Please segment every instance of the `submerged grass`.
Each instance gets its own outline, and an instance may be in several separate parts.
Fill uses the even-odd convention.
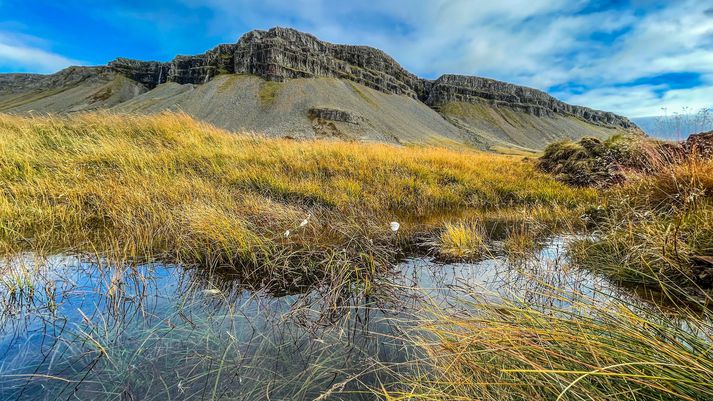
[[[433,148],[408,148],[379,144],[273,139],[230,133],[195,121],[183,114],[132,116],[100,113],[75,115],[69,118],[0,116],[0,250],[5,254],[29,249],[43,253],[70,250],[100,252],[109,248],[125,256],[175,258],[185,263],[220,264],[241,267],[255,277],[264,277],[263,272],[295,272],[309,280],[331,269],[352,271],[390,263],[399,248],[439,234],[452,219],[486,216],[506,220],[525,215],[543,215],[553,226],[579,215],[597,194],[592,190],[570,188],[535,170],[532,164],[515,157]],[[398,236],[389,230],[388,222],[395,220],[402,222]]]

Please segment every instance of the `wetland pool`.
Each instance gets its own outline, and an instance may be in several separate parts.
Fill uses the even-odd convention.
[[[419,323],[428,319],[432,310],[455,312],[473,307],[475,298],[495,303],[506,300],[536,305],[565,307],[574,300],[606,303],[612,295],[622,296],[620,290],[602,277],[569,266],[563,251],[567,238],[554,238],[527,259],[513,261],[504,256],[494,256],[475,263],[446,264],[423,257],[402,260],[390,273],[378,278],[368,296],[356,294],[336,302],[329,289],[316,288],[300,293],[276,293],[248,286],[229,274],[158,263],[116,265],[103,260],[75,255],[59,255],[39,260],[31,254],[3,261],[0,301],[0,400],[364,400],[379,399],[374,392],[395,382],[401,374],[408,374],[423,354],[410,338],[419,334]]]

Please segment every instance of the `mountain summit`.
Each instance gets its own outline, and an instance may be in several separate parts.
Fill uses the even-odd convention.
[[[332,44],[293,29],[275,28],[266,31],[250,31],[233,44],[223,44],[203,54],[192,56],[178,56],[169,62],[143,61],[119,58],[102,67],[70,67],[52,75],[26,74],[0,74],[0,111],[13,113],[34,111],[65,113],[106,108],[118,112],[155,112],[163,110],[180,110],[221,127],[237,131],[252,131],[274,136],[311,137],[333,136],[348,139],[375,140],[391,142],[454,145],[465,144],[487,149],[507,148],[540,149],[553,140],[586,136],[602,137],[622,132],[640,132],[637,126],[626,118],[612,113],[566,104],[539,90],[479,77],[446,75],[434,80],[422,79],[407,71],[383,51],[369,47]]]

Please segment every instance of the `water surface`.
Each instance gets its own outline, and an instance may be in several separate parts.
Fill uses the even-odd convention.
[[[530,257],[516,261],[497,255],[475,263],[443,264],[429,258],[408,258],[378,280],[371,293],[337,297],[328,289],[317,287],[303,293],[275,292],[250,287],[228,273],[158,263],[116,264],[81,256],[56,256],[38,261],[30,254],[4,262],[0,297],[0,399],[5,400],[344,400],[377,399],[372,391],[394,380],[394,372],[407,372],[412,362],[422,356],[409,340],[428,311],[436,308],[456,311],[473,307],[474,298],[495,303],[512,300],[530,305],[555,305],[563,308],[576,299],[604,303],[619,290],[601,277],[569,266],[562,250],[566,239],[556,238]]]

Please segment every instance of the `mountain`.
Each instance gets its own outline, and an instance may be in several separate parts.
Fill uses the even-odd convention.
[[[307,137],[336,137],[349,139],[374,140],[408,144],[470,145],[485,149],[540,149],[554,140],[587,136],[602,137],[624,132],[641,132],[637,126],[626,118],[607,112],[566,104],[539,90],[480,77],[445,75],[435,80],[422,79],[407,71],[384,52],[370,47],[332,44],[292,29],[274,28],[267,31],[252,31],[242,36],[237,43],[220,45],[204,54],[192,56],[178,56],[169,62],[142,61],[119,58],[101,67],[71,67],[50,75],[26,74],[0,74],[0,112],[16,113],[35,112],[67,113],[103,109],[120,112],[145,113],[167,110],[179,110],[229,130],[252,131],[272,136]]]

